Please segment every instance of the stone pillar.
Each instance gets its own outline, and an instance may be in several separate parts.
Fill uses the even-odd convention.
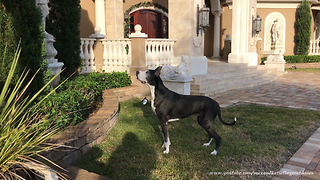
[[[204,55],[204,35],[201,30],[197,37],[197,16],[198,18],[197,10],[197,6],[202,7],[204,3],[204,0],[168,0],[169,30],[169,39],[175,39],[177,40],[174,47],[175,62],[181,62],[181,56],[185,55],[191,58],[187,65],[190,66],[189,73],[192,75],[207,74],[207,59]]]
[[[220,19],[222,12],[222,10],[218,10],[220,11],[215,11],[211,12],[214,14],[214,39],[213,43],[214,41],[213,50],[213,57],[211,58],[216,58],[220,59]]]
[[[124,20],[123,5],[123,0],[105,0],[106,14],[105,13],[106,25],[106,35],[108,38],[117,39],[124,38],[124,29],[123,24]]]
[[[150,94],[150,89],[146,87],[146,85],[137,80],[136,75],[136,71],[143,71],[147,70],[146,57],[146,51],[145,53],[146,48],[145,41],[147,37],[147,34],[143,33],[141,33],[142,27],[138,23],[135,27],[135,33],[132,33],[128,36],[131,40],[131,60],[132,58],[130,69],[130,74],[132,82],[132,85],[139,85],[140,87],[140,96],[142,97],[149,96]]]

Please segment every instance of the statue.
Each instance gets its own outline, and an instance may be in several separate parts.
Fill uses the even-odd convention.
[[[178,66],[164,65],[161,71],[161,75],[164,80],[171,81],[181,81],[183,82],[192,81],[192,77],[189,75],[187,66],[185,61],[189,60],[187,56],[182,56],[182,59],[179,65]]]
[[[271,27],[271,49],[274,50],[276,49],[276,44],[280,35],[279,31],[280,31],[278,24],[278,19],[277,19],[275,20],[274,21],[274,22]]]

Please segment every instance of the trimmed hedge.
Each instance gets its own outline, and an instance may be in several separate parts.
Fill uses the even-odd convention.
[[[291,55],[287,56],[284,56],[284,61],[285,59],[286,63],[307,63],[320,62],[320,56],[318,55],[310,55],[312,56],[306,55]],[[262,57],[261,60],[263,64],[265,60],[266,62],[267,57]]]
[[[37,71],[40,70],[30,86],[33,87],[28,89],[26,94],[32,95],[38,92],[49,80],[52,74],[48,68],[48,63],[45,56],[45,44],[42,20],[42,15],[40,9],[36,7],[35,0],[0,0],[1,5],[0,12],[1,17],[0,20],[1,25],[0,30],[0,58],[1,60],[0,65],[1,69],[0,76],[0,81],[4,81],[10,68],[13,57],[17,47],[20,41],[21,52],[18,65],[13,80],[13,84],[17,81],[24,70],[28,70],[30,71],[25,82],[28,82]],[[4,54],[5,51],[8,54]]]
[[[126,72],[100,73],[96,72],[86,75],[76,76],[62,85],[57,91],[42,102],[39,109],[34,109],[47,118],[48,122],[47,126],[54,124],[61,127],[66,127],[70,125],[74,125],[85,120],[88,116],[99,104],[102,100],[102,94],[105,89],[109,89],[123,87],[131,85],[131,80]]]
[[[66,68],[62,73],[63,76],[67,77],[78,70],[81,66],[80,49],[80,43],[81,45],[80,36],[80,28],[79,30],[81,15],[81,11],[80,0],[50,0],[48,5],[50,8],[50,13],[47,19],[46,29],[48,33],[52,34],[56,38],[55,47],[58,52],[56,59],[64,63],[64,67]]]

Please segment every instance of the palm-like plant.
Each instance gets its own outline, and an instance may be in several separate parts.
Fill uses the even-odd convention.
[[[34,167],[46,167],[43,163],[39,161],[37,157],[42,155],[38,153],[53,147],[55,145],[46,144],[43,142],[60,131],[56,126],[47,127],[42,125],[46,121],[45,117],[38,113],[29,111],[31,108],[39,105],[41,101],[51,94],[55,89],[43,98],[38,103],[34,103],[34,101],[40,94],[56,77],[54,77],[38,92],[34,96],[30,97],[25,94],[26,90],[35,76],[27,83],[26,87],[22,87],[23,82],[27,80],[26,79],[28,72],[26,71],[21,75],[19,80],[12,89],[8,88],[17,65],[21,50],[19,47],[15,54],[13,62],[0,96],[0,175],[0,179],[24,179],[16,170],[18,166],[24,172],[27,172],[24,170],[32,169],[39,171]]]

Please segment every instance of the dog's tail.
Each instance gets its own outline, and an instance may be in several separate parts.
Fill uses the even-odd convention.
[[[235,116],[233,123],[232,121],[232,123],[228,123],[223,120],[221,116],[221,112],[219,108],[218,115],[218,116],[221,122],[226,125],[234,125],[235,124],[237,120]]]

